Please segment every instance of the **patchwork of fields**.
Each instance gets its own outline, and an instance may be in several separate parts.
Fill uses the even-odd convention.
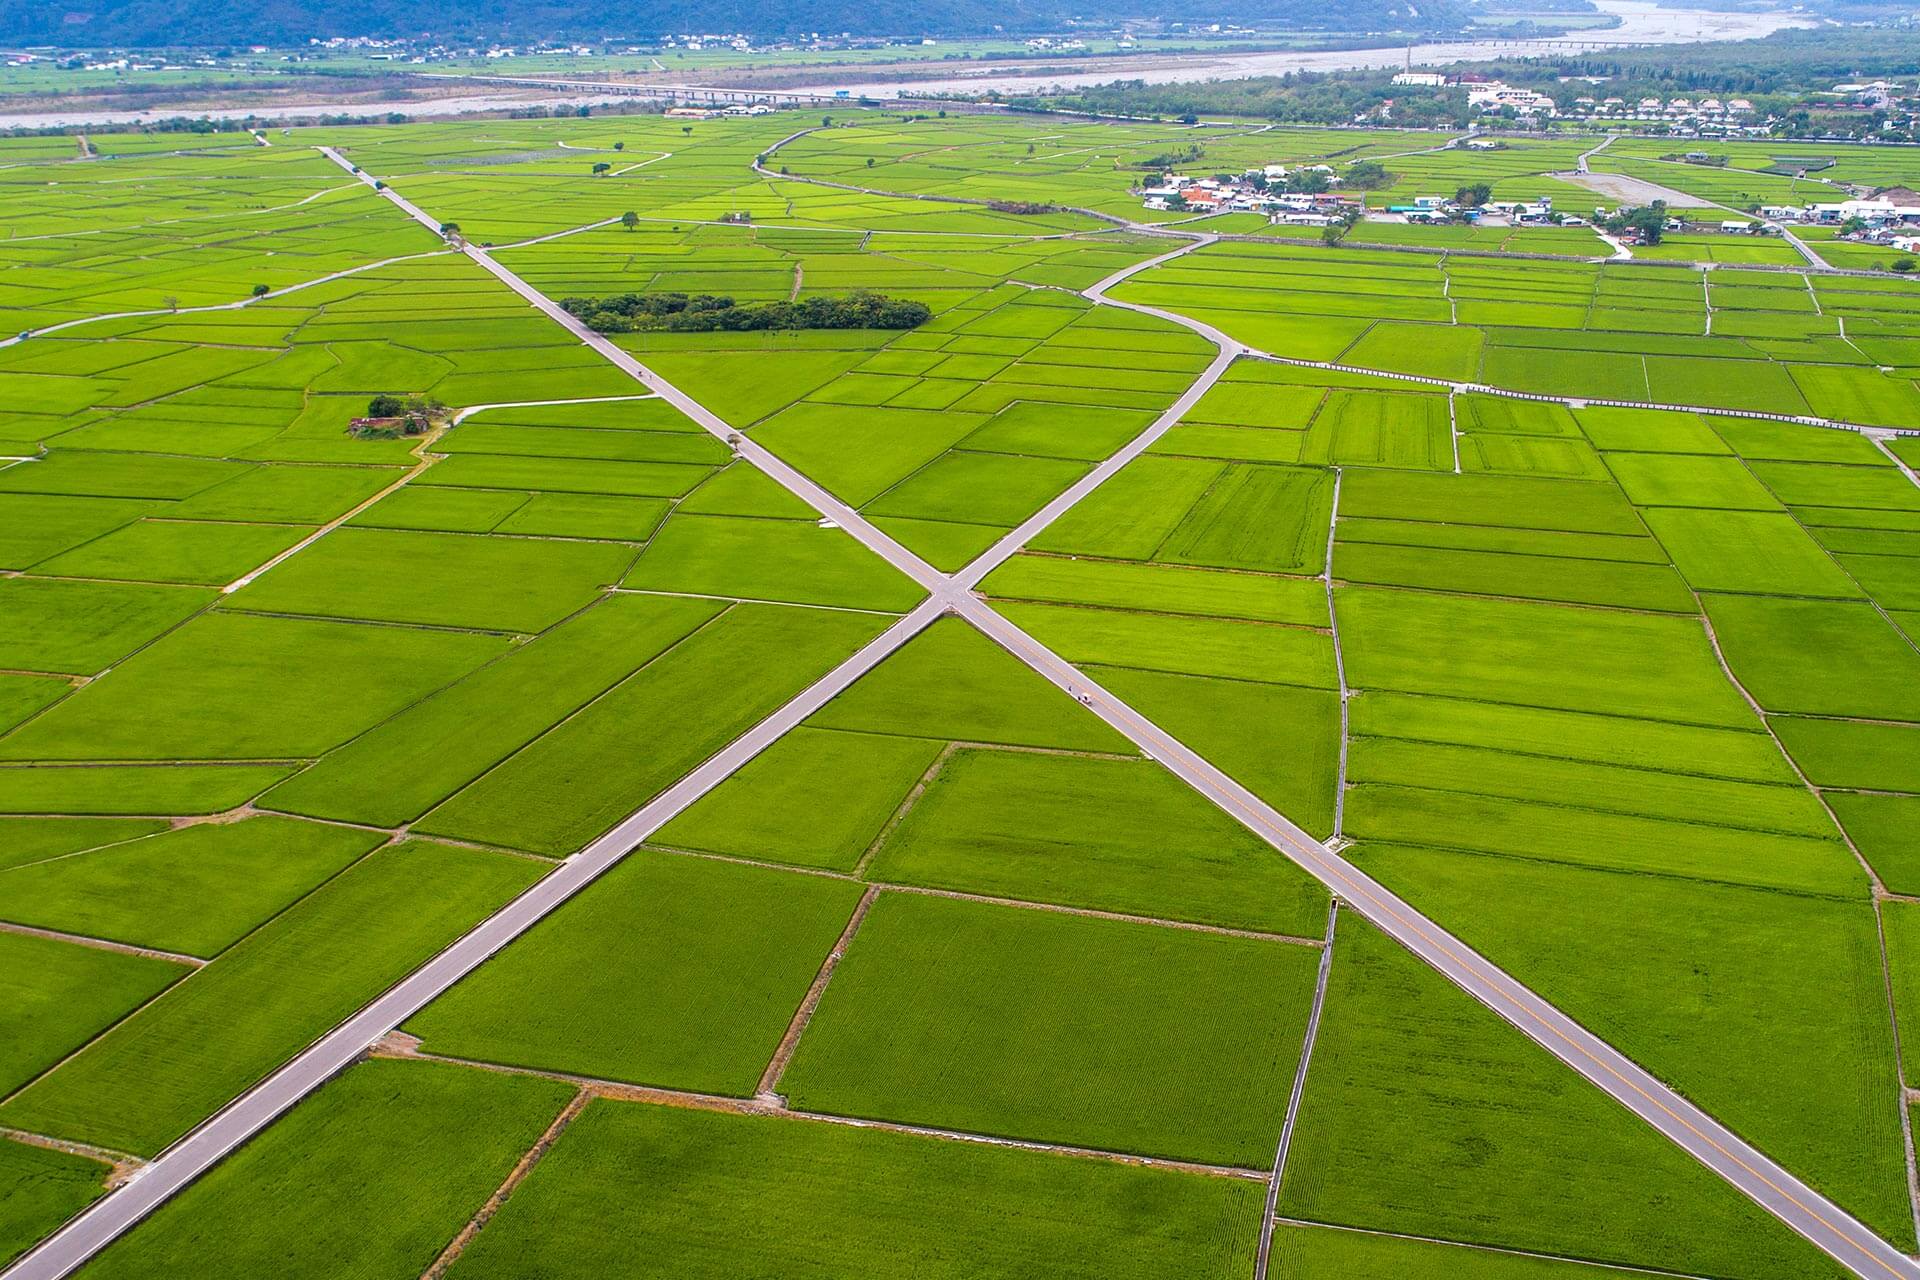
[[[1721,1123],[1894,1252],[1918,1251],[1909,1098],[1920,1082],[1920,296],[1907,281],[1762,262],[1676,236],[1663,263],[1616,262],[1583,230],[1428,243],[1418,227],[1337,248],[1131,226],[1139,167],[1202,136],[1175,126],[839,113],[844,118],[515,120],[301,129],[182,150],[100,136],[93,156],[0,140],[0,305],[15,313],[0,353],[0,1158],[0,1260],[94,1276],[421,1276],[1592,1277],[1636,1272],[1756,1280],[1855,1274],[1398,941],[1378,903],[1343,899],[1130,726],[1144,721]],[[1440,135],[1233,129],[1204,134],[1204,166],[1380,159],[1397,177],[1380,201],[1475,180],[1530,197],[1585,148],[1555,141],[1467,153]],[[766,303],[866,289],[929,307],[916,329],[624,333],[597,347],[528,300],[678,291]],[[177,1145],[369,1006],[395,1014],[217,1164]],[[28,1250],[127,1180],[205,1171],[94,1254]],[[470,932],[567,881],[568,889],[418,1000],[396,986]],[[1747,164],[1690,174],[1625,141],[1592,158],[1649,181],[1794,184]],[[443,404],[417,436],[349,433],[376,394]],[[1844,180],[1903,181],[1910,158],[1862,149]]]

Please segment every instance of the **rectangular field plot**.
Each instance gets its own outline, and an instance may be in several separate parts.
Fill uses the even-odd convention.
[[[818,970],[859,902],[862,888],[847,881],[642,850],[409,1021],[406,1029],[424,1039],[427,1052],[643,1084],[750,1097]]]
[[[495,637],[316,620],[213,613],[175,631],[5,739],[0,758],[11,760],[275,760],[315,756],[458,678],[505,650]],[[351,683],[339,679],[345,669],[358,673]]]
[[[1868,602],[1821,601],[1711,594],[1702,598],[1730,669],[1760,705],[1768,711],[1847,716],[1884,720],[1920,721],[1920,655]]]
[[[103,1252],[83,1273],[92,1280],[189,1273],[215,1280],[240,1280],[267,1272],[294,1280],[413,1275],[425,1270],[560,1111],[570,1094],[565,1085],[438,1064],[375,1060],[358,1064],[296,1107],[287,1117]]]
[[[932,776],[925,791],[881,844],[869,872],[877,880],[1311,937],[1326,902],[1324,890],[1153,762],[961,749]]]
[[[0,637],[0,668],[89,676],[126,656],[201,610],[216,597],[209,591],[165,586],[0,577],[0,611],[8,621]]]
[[[414,842],[381,850],[174,987],[0,1107],[0,1123],[133,1152],[156,1152],[537,879],[542,869],[526,859]]]
[[[1667,548],[1680,571],[1695,590],[1745,593],[1858,598],[1864,593],[1792,517],[1782,513],[1708,510],[1693,508],[1656,508],[1645,513],[1648,523]]]
[[[204,957],[211,957],[382,842],[381,834],[264,816],[230,823],[193,826],[84,853],[56,855],[7,869],[1,917],[10,922]]]
[[[1422,908],[1457,922],[1463,940],[1695,1101],[1895,1242],[1912,1243],[1892,1037],[1875,912],[1857,889],[1844,900],[1416,849],[1366,846],[1360,862]],[[1791,1109],[1774,1104],[1784,1092],[1803,1100]]]
[[[92,1159],[15,1141],[0,1141],[0,1265],[7,1263],[102,1194],[108,1166]]]
[[[1410,742],[1359,736],[1351,743],[1349,775],[1354,781],[1490,796],[1824,839],[1833,836],[1832,823],[1804,786],[1709,779],[1651,769],[1632,769],[1606,764],[1540,758],[1473,747]]]
[[[1320,688],[1337,687],[1331,635],[1315,629],[1254,622],[1011,602],[999,610],[1011,621],[1072,662],[1117,666]]]
[[[1469,550],[1337,542],[1333,570],[1336,580],[1354,582],[1688,614],[1696,612],[1693,597],[1669,566]]]
[[[812,716],[809,725],[860,733],[892,734],[941,740],[1104,753],[1131,753],[1129,742],[1086,710],[1074,704],[1018,660],[961,619],[941,619]]]
[[[1491,600],[1347,587],[1336,594],[1349,681],[1354,686],[1737,728],[1752,725],[1751,711],[1726,680],[1696,620],[1567,608],[1549,604]],[[1573,652],[1583,656],[1577,667],[1564,661]]]
[[[844,733],[804,727],[789,732],[735,775],[661,829],[653,839],[660,845],[850,872],[860,862],[891,817],[945,748],[932,740],[867,733]]]
[[[262,565],[311,531],[302,526],[146,520],[136,522],[36,566],[36,572],[47,576],[176,583],[220,586]]]
[[[230,597],[233,609],[537,633],[591,601],[598,591],[616,582],[632,560],[631,548],[550,540],[343,528],[305,549]]]
[[[1401,472],[1357,471],[1342,477],[1340,518],[1364,516],[1396,520],[1643,537],[1646,530],[1631,505],[1615,486],[1576,483],[1564,480],[1481,475],[1443,476]]]
[[[576,852],[716,750],[816,680],[884,629],[886,616],[769,605],[735,605],[697,635],[636,673],[579,715],[515,753],[428,813],[416,829],[559,856]],[[600,760],[601,768],[581,770],[580,760]]]
[[[1304,946],[912,895],[885,894],[875,903],[836,972],[778,1089],[798,1108],[1255,1168],[1270,1161],[1303,1033],[1319,952]]]
[[[40,937],[0,931],[0,958],[5,961],[4,1003],[0,1008],[0,1089],[11,1093],[56,1065],[101,1032],[190,972],[186,965],[148,956],[126,954]]]
[[[1610,1280],[1615,1273],[1581,1262],[1361,1231],[1281,1223],[1272,1236],[1271,1275],[1288,1280],[1500,1280]]]
[[[924,594],[919,587],[843,532],[800,521],[678,515],[669,519],[629,572],[623,583],[626,588],[898,611],[907,610]]]
[[[1279,1205],[1282,1214],[1308,1220],[1630,1265],[1786,1280],[1842,1274],[1811,1247],[1624,1112],[1616,1104],[1359,920],[1347,915],[1339,927],[1326,1005]]]
[[[1008,599],[1140,609],[1146,611],[1323,626],[1328,622],[1324,585],[1314,580],[1183,566],[1105,561],[1071,557],[1024,554],[1013,557],[984,580],[983,589],[991,595]]]
[[[594,1101],[464,1254],[456,1272],[465,1280],[526,1276],[529,1257],[553,1280],[586,1280],[613,1272],[675,1280],[730,1280],[744,1274],[816,1275],[876,1280],[910,1274],[925,1280],[957,1280],[984,1275],[1060,1280],[1156,1280],[1173,1274],[1198,1280],[1232,1280],[1250,1271],[1260,1231],[1260,1183],[794,1119],[760,1117]],[[627,1187],[630,1194],[604,1195],[611,1186]]]
[[[719,616],[725,607],[718,602],[621,594],[610,598],[392,717],[275,789],[265,802],[269,807],[334,820],[394,825],[414,819]]]

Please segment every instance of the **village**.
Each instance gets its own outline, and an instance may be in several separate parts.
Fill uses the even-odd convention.
[[[1642,243],[1646,232],[1617,226],[1622,216],[1634,214],[1636,206],[1595,206],[1587,216],[1555,209],[1552,196],[1538,195],[1528,199],[1493,199],[1487,188],[1464,188],[1453,196],[1417,195],[1409,202],[1369,207],[1348,174],[1345,183],[1334,166],[1267,164],[1233,174],[1197,176],[1165,172],[1138,190],[1146,210],[1205,216],[1232,213],[1261,213],[1274,226],[1329,227],[1361,221],[1435,226],[1452,224],[1521,227],[1615,225],[1625,245]],[[1833,227],[1835,239],[1920,253],[1920,191],[1896,185],[1840,201],[1761,206],[1754,217],[1695,217],[1703,211],[1674,207],[1661,225],[1664,230],[1780,237],[1792,226]],[[1498,141],[1475,137],[1464,144],[1471,149],[1498,146]]]

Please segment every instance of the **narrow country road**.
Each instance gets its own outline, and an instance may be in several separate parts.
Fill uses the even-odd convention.
[[[629,850],[944,613],[959,614],[1056,686],[1070,692],[1129,740],[1329,888],[1335,896],[1864,1280],[1920,1280],[1920,1265],[1577,1023],[1305,832],[1216,767],[986,605],[969,588],[986,572],[976,564],[951,577],[940,574],[840,501],[569,315],[478,247],[466,246],[467,255],[578,338],[721,438],[788,489],[928,590],[930,598],[826,676],[267,1078],[166,1151],[129,1184],[98,1202],[8,1269],[4,1280],[60,1280],[357,1058],[364,1050],[618,862]],[[1147,436],[1166,430],[1181,409],[1209,388],[1243,348],[1197,322],[1135,305],[1203,333],[1221,352],[1175,408],[1147,429]],[[1015,532],[1030,537],[1072,504],[1058,499]],[[437,231],[439,223],[387,187],[382,194],[419,222]],[[1009,536],[983,556],[991,568],[1019,548]],[[1110,277],[1086,292],[1096,297],[1150,261]],[[353,167],[334,150],[321,149],[344,169]]]

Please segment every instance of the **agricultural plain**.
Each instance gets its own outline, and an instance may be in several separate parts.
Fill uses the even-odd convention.
[[[859,111],[685,120],[649,115],[317,127],[58,152],[0,139],[0,388],[0,1222],[0,1257],[25,1253],[143,1169],[153,1177],[263,1080],[292,1089],[287,1110],[79,1265],[79,1276],[1135,1276],[1603,1280],[1626,1273],[1788,1280],[1846,1269],[1385,932],[1383,903],[1335,896],[1267,811],[1639,1064],[1898,1252],[1918,1250],[1908,1107],[1920,1024],[1920,295],[1910,281],[1776,241],[1685,232],[1628,259],[1584,228],[1478,234],[1363,221],[1338,245],[1144,211],[1134,188],[1185,147],[1206,170],[1380,160],[1372,207],[1480,180],[1504,198],[1567,193],[1576,143],[1530,140],[1479,153],[1433,135]],[[771,310],[868,292],[924,308],[907,327],[588,329],[561,300],[708,295]],[[1789,185],[1904,182],[1908,157],[1868,147],[1819,180],[1676,167],[1627,138],[1593,164],[1727,201]],[[307,1078],[315,1043],[362,1011],[380,1017],[340,1064]],[[409,974],[465,957],[416,999]]]

